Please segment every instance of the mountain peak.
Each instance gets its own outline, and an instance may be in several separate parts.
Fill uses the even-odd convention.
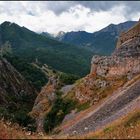
[[[61,37],[66,34],[65,33],[64,31],[59,31],[56,35],[56,37]]]
[[[7,27],[10,26],[8,27],[12,26],[21,27],[19,25],[13,22],[7,21],[6,21],[2,23],[1,26],[5,26]]]
[[[8,25],[12,24],[12,23],[8,21],[3,21],[5,22],[1,23],[1,25]]]

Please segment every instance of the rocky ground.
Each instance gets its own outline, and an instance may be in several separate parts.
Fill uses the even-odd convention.
[[[138,79],[138,81],[134,83],[130,86],[129,87],[125,87],[121,92],[113,94],[105,103],[100,106],[94,111],[89,113],[86,118],[78,122],[74,125],[68,129],[63,131],[65,134],[74,135],[78,134],[82,134],[87,133],[91,131],[95,131],[98,127],[99,128],[121,116],[133,109],[136,105],[140,106],[140,104],[136,103],[140,101],[140,82]]]

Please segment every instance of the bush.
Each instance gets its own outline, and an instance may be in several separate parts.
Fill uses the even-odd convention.
[[[140,121],[140,112],[136,112],[134,115],[130,116],[128,120],[125,122],[124,126],[127,127],[132,125],[133,124],[138,123],[136,122]]]
[[[27,127],[27,129],[31,131],[35,131],[36,130],[35,121],[36,120],[32,119],[29,115],[26,114],[29,113],[25,111],[27,110],[20,110],[18,111],[14,114],[14,116],[13,121],[19,124],[20,126]]]
[[[61,82],[62,83],[67,85],[72,84],[81,77],[79,77],[79,76],[71,74],[61,73],[59,77],[59,78]]]
[[[24,109],[25,107],[24,105],[23,108],[20,108],[16,110],[12,111],[8,108],[6,110],[4,107],[0,107],[0,118],[4,118],[3,117],[5,118],[3,119],[10,120],[11,122],[18,123],[20,126],[25,127],[29,130],[31,131],[35,131],[36,129],[35,120],[31,118],[28,114],[29,110],[28,109]]]
[[[70,113],[71,110],[74,109],[76,103],[74,101],[70,100],[65,100],[61,98],[58,98],[54,104],[51,111],[46,115],[44,123],[44,128],[46,132],[50,132],[53,128],[60,124],[64,118],[66,114]]]

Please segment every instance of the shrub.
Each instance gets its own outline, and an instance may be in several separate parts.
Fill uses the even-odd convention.
[[[44,123],[44,128],[46,132],[50,132],[53,128],[60,124],[64,118],[66,114],[70,113],[71,110],[74,109],[75,105],[75,102],[71,100],[65,100],[61,98],[58,98],[55,102],[53,106],[51,111],[46,115]]]
[[[140,112],[138,112],[136,113],[129,118],[125,123],[124,126],[127,127],[132,125],[130,124],[134,124],[138,122],[139,120],[140,122]]]
[[[61,82],[62,83],[67,85],[72,84],[81,77],[79,77],[79,76],[71,74],[61,73],[59,78]]]

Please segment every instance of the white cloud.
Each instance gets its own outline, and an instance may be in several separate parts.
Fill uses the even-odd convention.
[[[86,30],[84,31],[92,32],[96,31],[112,23],[116,23],[115,24],[126,21],[127,19],[125,15],[126,15],[126,6],[121,4],[119,5],[114,6],[108,10],[104,10],[97,11],[92,8],[85,6],[79,3],[78,3],[64,11],[58,14],[53,10],[56,6],[58,11],[66,7],[68,7],[69,2],[63,2],[63,0],[60,4],[58,9],[57,4],[57,2],[53,1],[51,2],[51,6],[49,1],[43,2],[44,1],[40,2],[39,1],[35,2],[21,1],[15,1],[7,2],[9,1],[3,2],[1,0],[0,5],[0,23],[4,22],[5,21],[9,21],[14,22],[22,26],[24,26],[34,31],[39,32],[46,31],[51,33],[55,33],[62,30],[66,32],[69,31]],[[140,14],[138,13],[133,16],[132,15],[128,18],[138,20]],[[73,2],[70,3],[73,4]],[[53,6],[54,3],[54,8]]]

